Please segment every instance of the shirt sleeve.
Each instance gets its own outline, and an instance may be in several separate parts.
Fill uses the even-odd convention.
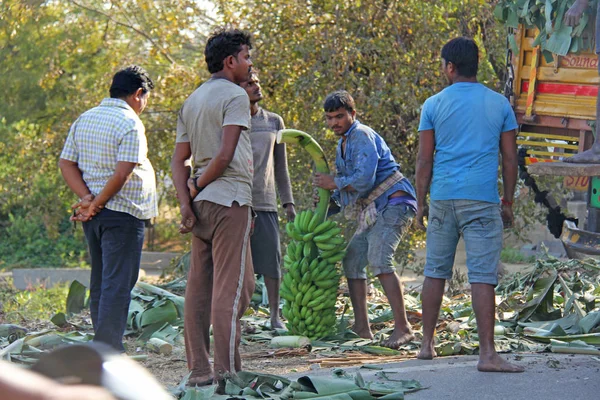
[[[65,144],[61,153],[60,158],[74,162],[78,162],[79,156],[79,152],[75,142],[74,136],[75,132],[75,128],[77,121],[71,126]]]
[[[244,131],[250,127],[250,104],[248,96],[245,94],[236,96],[229,101],[225,107],[223,122],[223,126],[227,126],[232,125],[241,126]]]
[[[423,105],[420,118],[420,122],[419,126],[418,131],[430,130],[434,129],[433,119],[431,115],[431,102],[429,98]]]
[[[190,141],[186,125],[185,125],[183,117],[183,111],[185,106],[185,102],[178,114],[177,126],[176,143],[186,143],[190,142]]]
[[[135,127],[124,134],[119,144],[117,154],[117,162],[128,162],[140,164],[147,158],[147,143],[143,126],[140,121]]]
[[[504,110],[505,108],[505,116],[503,126],[501,132],[505,132],[517,129],[518,125],[514,112],[508,101],[509,100],[506,100]]]
[[[334,180],[339,190],[342,190],[349,186],[355,189],[358,193],[359,197],[363,197],[371,191],[375,183],[376,175],[376,171],[378,163],[378,155],[375,143],[370,136],[362,132],[355,132],[353,139],[351,154],[353,161],[354,170],[350,176],[336,176]]]

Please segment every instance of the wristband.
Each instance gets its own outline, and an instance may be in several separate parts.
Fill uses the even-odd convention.
[[[513,205],[513,201],[509,201],[503,198],[501,200],[501,204],[504,205],[511,206]]]

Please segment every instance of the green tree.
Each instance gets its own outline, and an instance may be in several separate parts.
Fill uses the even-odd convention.
[[[324,128],[321,105],[326,93],[344,87],[356,96],[360,119],[382,133],[407,176],[412,177],[418,139],[416,130],[422,101],[446,85],[440,73],[439,52],[445,41],[456,35],[474,36],[482,48],[481,81],[499,89],[504,67],[505,38],[503,28],[492,20],[492,4],[483,0],[446,0],[429,2],[418,0],[374,0],[367,2],[236,0],[216,1],[216,12],[206,11],[196,0],[5,0],[0,3],[0,173],[0,253],[0,266],[79,264],[85,249],[80,229],[74,231],[68,221],[69,207],[75,200],[61,178],[56,164],[70,125],[82,112],[96,105],[106,96],[112,75],[119,68],[135,62],[148,70],[156,83],[148,109],[141,115],[146,127],[152,162],[156,170],[162,204],[175,206],[175,196],[169,182],[169,163],[174,145],[177,111],[186,97],[208,77],[202,54],[207,34],[218,25],[229,24],[248,29],[255,35],[254,56],[267,96],[264,106],[282,115],[287,125],[312,133],[333,161],[336,138]],[[312,189],[308,182],[309,157],[296,149],[290,148],[290,165],[295,195],[302,208],[311,205]],[[163,221],[177,220],[177,210],[161,209]],[[51,255],[34,256],[36,247]]]
[[[450,38],[462,35],[474,37],[481,49],[479,81],[495,89],[500,89],[504,72],[505,38],[504,28],[493,21],[493,4],[482,0],[456,0],[434,1],[408,0],[401,1],[383,0],[341,2],[325,0],[311,1],[284,0],[276,3],[266,0],[234,1],[219,1],[220,10],[226,23],[246,28],[254,34],[256,43],[253,55],[255,64],[261,71],[261,84],[266,94],[266,107],[280,114],[288,126],[307,131],[325,148],[331,167],[335,156],[336,137],[326,130],[322,110],[323,100],[330,91],[346,88],[356,99],[359,119],[379,132],[390,146],[405,175],[413,179],[418,142],[417,131],[421,106],[426,99],[447,85],[441,73],[440,49]],[[311,186],[306,185],[310,163],[308,156],[298,149],[290,148],[290,167],[295,193],[304,208],[311,202]],[[422,234],[416,233],[409,246],[404,246],[397,259],[403,263],[411,247]],[[353,226],[348,226],[347,233],[351,232]]]
[[[0,95],[0,189],[0,236],[10,236],[13,243],[21,243],[20,247],[0,246],[0,265],[56,265],[69,262],[58,248],[48,247],[43,250],[57,253],[57,257],[37,256],[26,246],[69,235],[72,249],[66,252],[81,260],[80,255],[85,246],[79,233],[74,236],[68,224],[69,205],[76,200],[63,182],[57,167],[58,158],[71,123],[84,111],[96,105],[107,95],[111,77],[117,69],[133,63],[146,67],[155,81],[157,89],[152,93],[150,106],[142,116],[146,126],[150,149],[150,157],[161,183],[169,176],[169,160],[174,144],[176,113],[185,96],[201,81],[198,72],[206,24],[211,22],[195,1],[184,0],[167,2],[158,0],[106,1],[80,0],[31,1],[7,0],[0,3]],[[26,229],[9,230],[14,223],[32,227],[35,237],[25,234]],[[174,197],[160,184],[162,199]],[[15,263],[15,251],[20,253]]]

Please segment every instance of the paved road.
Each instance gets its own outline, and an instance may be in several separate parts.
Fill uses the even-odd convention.
[[[511,354],[502,356],[527,368],[526,372],[517,374],[481,373],[476,370],[477,356],[448,357],[440,358],[431,361],[411,360],[400,363],[379,365],[387,372],[396,372],[393,376],[399,379],[417,379],[426,389],[405,395],[407,400],[433,400],[464,399],[489,400],[506,399],[517,400],[600,399],[600,358],[586,355],[568,355],[547,353],[543,354]],[[366,382],[380,379],[375,376],[376,370],[368,369],[359,369]],[[301,374],[295,374],[289,377],[294,378],[305,375],[330,375],[332,370],[323,369]],[[355,373],[359,368],[344,368],[348,373]]]

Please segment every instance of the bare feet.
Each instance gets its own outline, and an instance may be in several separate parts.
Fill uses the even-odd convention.
[[[422,347],[417,357],[419,359],[427,360],[431,360],[437,356],[436,351],[435,352],[433,341],[428,344],[427,344],[423,342]]]
[[[187,180],[187,185],[190,192],[190,196],[192,199],[196,199],[195,198],[199,192],[195,187],[194,182],[193,180],[197,178],[191,178]]]
[[[524,371],[523,367],[518,365],[512,364],[505,360],[496,353],[493,353],[493,355],[488,357],[480,355],[480,358],[477,367],[478,370],[482,372],[496,372],[515,373],[519,373]]]
[[[570,157],[564,159],[563,161],[567,163],[590,164],[596,164],[600,163],[600,145],[596,146],[595,142],[591,149],[589,149],[581,153],[576,154]]]
[[[271,328],[274,329],[283,329],[284,327],[284,325],[278,317],[271,319]]]
[[[355,324],[353,328],[351,329],[360,337],[366,339],[371,339],[371,341],[374,337],[368,325],[365,327],[361,327]]]
[[[187,385],[188,387],[205,386],[212,385],[213,383],[213,379],[212,375],[206,375],[202,376],[191,376],[188,380]]]
[[[381,345],[392,349],[397,349],[401,346],[410,342],[415,339],[415,338],[411,330],[402,330],[395,328],[390,337],[383,341],[382,341]]]

